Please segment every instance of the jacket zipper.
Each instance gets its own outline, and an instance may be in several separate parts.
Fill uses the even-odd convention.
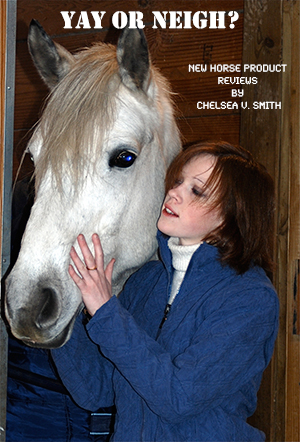
[[[171,305],[173,304],[167,303],[164,312],[163,317],[160,323],[155,340],[157,340],[161,333],[161,332],[163,325],[166,321],[171,308]],[[173,269],[174,268],[170,267],[168,273],[168,289],[167,287],[168,298],[166,299],[170,299],[171,287],[172,286],[171,284],[173,273]]]
[[[169,313],[172,305],[168,303],[165,308],[163,317],[158,329],[158,331],[156,337],[156,341],[160,335],[161,331],[162,328],[164,324],[167,319]]]

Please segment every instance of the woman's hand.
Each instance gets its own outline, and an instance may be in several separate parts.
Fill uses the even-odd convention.
[[[69,270],[69,274],[80,290],[82,294],[83,301],[90,315],[93,316],[97,310],[111,298],[112,294],[112,289],[111,284],[113,268],[115,259],[112,259],[104,270],[104,261],[103,252],[100,240],[98,234],[93,234],[92,241],[94,246],[95,258],[89,248],[83,235],[76,237],[84,259],[84,263],[79,257],[74,247],[72,247],[70,254],[72,260],[78,272],[78,274],[73,267],[70,263]]]

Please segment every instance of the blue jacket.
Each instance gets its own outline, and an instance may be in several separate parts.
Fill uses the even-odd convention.
[[[7,405],[6,442],[41,442],[45,441],[70,442],[86,442],[94,440],[89,431],[90,413],[78,407],[67,394],[63,394],[63,388],[56,376],[47,350],[28,347],[11,337],[9,341],[9,363],[8,368],[9,376],[7,380]],[[44,386],[44,380],[53,382],[54,386],[50,389]],[[33,384],[28,376],[40,382],[40,386]]]
[[[277,333],[279,307],[276,292],[262,269],[256,267],[241,275],[237,275],[234,270],[219,263],[217,248],[203,243],[194,254],[179,292],[157,339],[157,333],[168,298],[172,277],[171,253],[167,245],[167,238],[158,233],[160,246],[161,260],[149,262],[130,278],[118,300],[115,295],[97,311],[85,328],[82,324],[82,318],[78,319],[70,341],[63,347],[52,352],[54,359],[63,382],[79,405],[90,410],[115,403],[117,410],[114,432],[110,440],[135,442],[170,441],[264,441],[264,434],[246,423],[246,418],[253,414],[256,407],[256,396],[263,372],[271,358]]]

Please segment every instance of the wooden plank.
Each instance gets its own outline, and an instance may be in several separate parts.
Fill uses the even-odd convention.
[[[186,133],[184,141],[186,143],[191,143],[208,140],[215,141],[225,140],[230,143],[235,144],[239,144],[239,130],[240,116],[238,115],[220,116],[216,115],[211,117],[193,118],[183,118],[178,120],[179,128],[184,137]]]
[[[290,155],[289,184],[289,236],[288,265],[287,306],[287,356],[286,379],[286,422],[285,441],[300,441],[300,387],[299,383],[300,375],[300,334],[299,325],[300,301],[299,297],[300,293],[300,180],[300,130],[299,126],[300,114],[300,94],[299,90],[300,74],[300,3],[295,1],[291,2],[284,0],[283,5],[283,33],[284,37],[283,56],[289,67],[289,77],[284,83],[288,98],[284,111],[285,119],[284,124],[286,128],[282,142],[284,147],[288,149]]]
[[[250,104],[250,109],[241,110],[241,144],[254,153],[255,157],[265,165],[275,180],[277,196],[277,210],[275,252],[276,270],[274,276],[274,283],[279,295],[281,305],[280,328],[272,363],[269,369],[265,374],[261,390],[266,394],[260,394],[256,413],[250,421],[255,426],[260,427],[266,434],[267,440],[281,441],[285,440],[285,378],[286,300],[287,278],[286,272],[287,258],[287,204],[286,199],[288,182],[286,178],[288,161],[286,153],[281,147],[280,143],[281,127],[281,110],[254,110],[251,104],[256,101],[263,102],[268,101],[281,102],[281,87],[282,73],[263,72],[256,74],[258,78],[258,84],[254,86],[245,86],[243,99]],[[246,0],[244,6],[244,31],[243,64],[281,64],[282,18],[282,1],[262,2],[258,0]]]
[[[253,150],[255,145],[255,153],[257,158],[267,166],[270,173],[275,177],[276,169],[275,163],[277,159],[276,152],[279,141],[281,110],[263,109],[258,110],[252,109],[252,105],[255,101],[259,102],[272,101],[277,102],[281,102],[281,72],[261,72],[254,75],[259,79],[257,85],[245,85],[244,90],[245,91],[244,100],[250,104],[251,108],[242,112],[242,118],[243,130],[241,134],[241,140],[248,145],[249,150]],[[244,31],[243,64],[281,64],[281,0],[273,2],[260,2],[260,0],[249,0],[245,2],[244,21]]]

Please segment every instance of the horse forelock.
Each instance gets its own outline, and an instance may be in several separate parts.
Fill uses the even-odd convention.
[[[39,186],[41,179],[50,168],[57,184],[61,185],[62,175],[72,170],[72,179],[75,185],[79,182],[84,165],[89,161],[91,149],[94,144],[95,127],[98,127],[98,136],[102,127],[104,132],[111,124],[114,112],[115,97],[121,81],[118,75],[118,66],[115,47],[101,43],[78,52],[75,57],[75,62],[70,71],[50,94],[45,108],[36,131],[42,142],[42,149],[36,165],[36,185]]]

